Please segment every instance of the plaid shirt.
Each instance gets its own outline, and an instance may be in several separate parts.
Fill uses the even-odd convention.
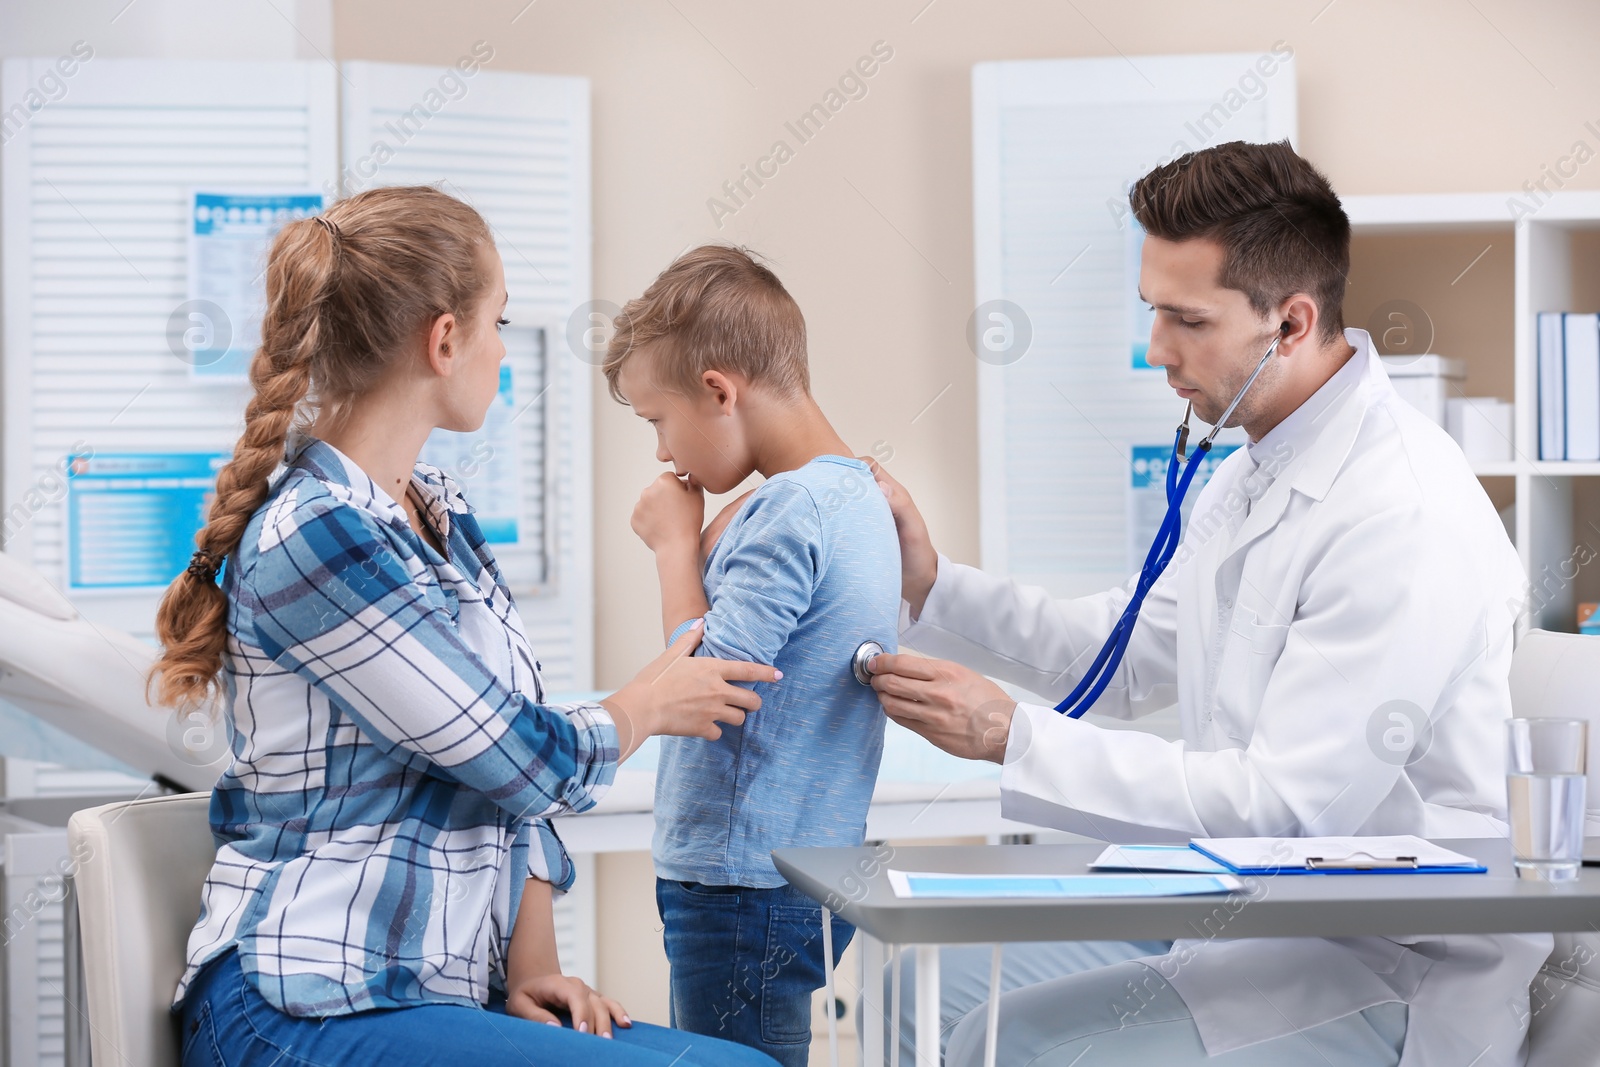
[[[574,869],[544,814],[589,809],[611,784],[619,757],[615,725],[598,704],[543,706],[543,684],[508,590],[467,502],[439,469],[418,463],[411,484],[450,559],[416,536],[402,507],[333,447],[308,437],[249,524],[224,578],[229,606],[225,680],[234,759],[212,793],[210,818],[218,849],[175,999],[180,1002],[202,964],[235,945],[244,971],[266,1000],[292,1016],[322,1016],[431,1002],[479,1004],[503,984],[512,924],[528,876],[568,888]]]

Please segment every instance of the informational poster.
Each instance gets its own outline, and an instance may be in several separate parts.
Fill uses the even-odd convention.
[[[1140,295],[1140,277],[1143,243],[1146,233],[1130,212],[1126,217],[1124,258],[1125,266],[1125,285],[1128,315],[1131,362],[1132,369],[1139,371],[1160,370],[1148,362],[1147,356],[1154,319],[1154,310]]]
[[[1128,566],[1131,574],[1142,566],[1167,512],[1166,476],[1172,453],[1171,444],[1157,445],[1135,444],[1130,448],[1130,476],[1128,500]],[[1213,474],[1218,464],[1240,446],[1236,444],[1215,444],[1203,458],[1182,507],[1185,531],[1201,489]],[[1190,459],[1195,458],[1191,445]]]
[[[476,520],[490,544],[513,545],[521,541],[521,522],[524,506],[513,370],[509,364],[501,363],[498,391],[488,410],[483,427],[470,434],[435,429],[425,443],[420,459],[445,471],[462,486],[474,508]]]
[[[240,380],[247,375],[249,362],[260,342],[260,325],[265,307],[265,269],[270,242],[285,223],[319,213],[324,205],[323,192],[311,190],[265,192],[197,190],[191,193],[188,245],[188,301],[168,320],[169,346],[190,364],[192,376],[199,379]]]
[[[195,536],[203,523],[214,492],[216,472],[229,459],[229,453],[150,452],[144,453],[103,453],[72,458],[67,471],[67,566],[69,591],[162,589],[185,568],[195,548]]]

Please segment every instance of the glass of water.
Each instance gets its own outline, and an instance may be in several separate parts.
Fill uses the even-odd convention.
[[[1578,878],[1583,852],[1586,803],[1587,721],[1555,718],[1515,718],[1508,720],[1508,800],[1514,862],[1519,878],[1565,881]]]

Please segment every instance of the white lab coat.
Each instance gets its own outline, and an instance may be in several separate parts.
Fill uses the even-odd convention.
[[[1177,702],[1182,741],[1065,718],[1049,707],[1022,703],[1015,714],[1001,782],[1005,816],[1112,840],[1182,840],[1192,836],[1281,836],[1413,833],[1433,838],[1498,836],[1505,832],[1502,721],[1510,715],[1508,676],[1514,623],[1527,589],[1514,549],[1462,453],[1444,431],[1397,397],[1364,331],[1347,330],[1355,354],[1321,390],[1261,440],[1228,456],[1199,495],[1175,561],[1150,592],[1119,672],[1093,711],[1127,719]],[[1224,923],[1213,940],[1181,943],[1158,966],[1190,1008],[1208,1051],[1216,1055],[1396,999],[1410,1005],[1403,1067],[1521,1064],[1528,984],[1552,947],[1549,935],[1227,941]],[[941,559],[936,582],[916,623],[903,615],[902,643],[931,655],[955,660],[1056,702],[1065,697],[1111,630],[1133,586],[1071,601]]]

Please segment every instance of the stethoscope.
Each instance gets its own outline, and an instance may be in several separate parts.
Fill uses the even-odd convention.
[[[1217,434],[1226,424],[1291,326],[1285,321],[1242,387],[1191,456],[1185,456],[1193,402],[1187,404],[1183,419],[1176,432],[1172,455],[1166,471],[1167,510],[1142,567],[1133,595],[1086,674],[1067,698],[1054,709],[1074,719],[1082,716],[1100,697],[1118,670],[1146,595],[1165,570],[1177,548],[1181,535],[1182,505],[1203,456],[1209,452]],[[861,685],[871,686],[871,660],[886,650],[878,642],[868,640],[858,646],[850,661],[853,675]]]
[[[1167,511],[1142,567],[1133,595],[1089,669],[1069,696],[1054,709],[1072,718],[1081,717],[1098,699],[1106,689],[1121,663],[1144,600],[1171,560],[1180,540],[1183,502],[1204,455],[1209,452],[1217,434],[1224,427],[1290,328],[1285,321],[1252,372],[1207,436],[1198,444],[1193,455],[1184,459],[1193,402],[1186,407],[1183,420],[1176,433],[1172,456],[1166,471]]]

